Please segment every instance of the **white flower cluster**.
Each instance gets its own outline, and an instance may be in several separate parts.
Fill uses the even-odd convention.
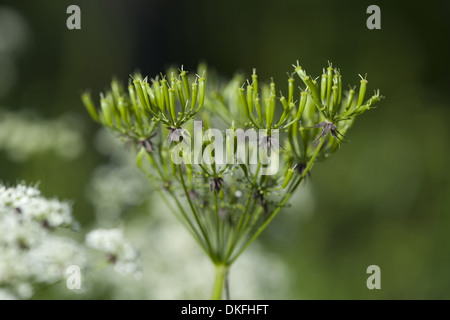
[[[0,189],[0,213],[10,212],[14,212],[17,214],[12,216],[17,219],[10,223],[16,223],[18,219],[20,224],[25,224],[29,221],[33,221],[41,223],[43,226],[51,229],[62,226],[63,227],[69,227],[73,222],[70,205],[65,202],[61,202],[55,199],[47,199],[41,196],[40,191],[35,187],[27,186],[23,184],[20,184],[12,188],[7,188],[1,184]],[[5,215],[5,217],[11,218],[11,215]]]
[[[41,283],[50,284],[64,279],[67,266],[77,265],[83,268],[87,261],[85,250],[72,239],[54,235],[54,229],[71,226],[74,222],[71,213],[71,208],[69,204],[54,199],[50,200],[42,197],[39,190],[35,187],[20,184],[15,187],[8,188],[0,184],[0,299],[17,297],[22,299],[30,298],[33,294],[33,283]]]
[[[139,259],[138,251],[129,243],[124,238],[123,229],[97,229],[90,232],[86,237],[86,243],[88,247],[99,251],[105,254],[108,262],[114,264],[114,268],[118,273],[125,274],[133,274],[136,278],[140,278],[140,266],[137,262]]]
[[[131,274],[137,278],[141,275],[138,251],[125,240],[122,229],[97,229],[90,232],[86,237],[86,245],[94,250],[90,250],[69,237],[55,235],[55,231],[64,227],[74,226],[70,204],[42,197],[40,192],[36,187],[20,184],[14,187],[6,187],[0,184],[0,300],[9,299],[29,299],[34,293],[33,284],[52,284],[66,279],[68,267],[75,265],[83,270],[87,270],[92,261],[96,261],[94,253],[98,251],[102,253],[101,261],[105,261],[112,264],[117,272],[121,274]]]
[[[19,162],[28,160],[32,156],[52,152],[58,156],[69,160],[74,159],[80,155],[84,148],[84,143],[76,121],[70,117],[64,116],[58,119],[52,120],[44,120],[26,113],[16,113],[0,111],[0,150],[4,150],[11,160]]]

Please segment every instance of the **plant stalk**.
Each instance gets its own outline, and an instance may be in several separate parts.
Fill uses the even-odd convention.
[[[312,167],[322,147],[326,137],[322,137],[315,151],[303,173],[298,180],[298,181],[290,191],[286,194],[281,202],[277,207],[271,214],[269,217],[257,231],[245,244],[229,262],[230,266],[245,250],[260,234],[269,224],[287,202],[290,198],[295,190],[298,186],[303,180],[309,171]]]
[[[215,267],[215,278],[213,290],[211,298],[211,300],[221,300],[222,298],[222,294],[224,287],[224,285],[228,270],[228,266],[224,264],[216,264]]]

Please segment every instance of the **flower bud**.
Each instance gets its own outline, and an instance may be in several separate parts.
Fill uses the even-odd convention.
[[[181,73],[180,74],[181,77],[184,90],[184,93],[187,101],[188,100],[190,99],[190,92],[189,83],[187,77],[187,72],[182,69]]]
[[[367,87],[367,85],[368,81],[364,78],[362,78],[360,82],[360,88],[359,92],[358,101],[356,107],[357,108],[359,108],[363,103]]]
[[[169,88],[174,88],[175,90],[176,86],[176,83],[177,79],[175,77],[173,72],[172,71],[171,76]]]
[[[127,106],[125,104],[125,99],[121,97],[118,101],[118,108],[120,115],[121,119],[128,125],[130,124],[129,113]]]
[[[169,99],[169,103],[168,107],[170,114],[171,117],[174,123],[175,122],[177,121],[176,107],[175,92],[176,91],[172,88],[169,88],[168,91]]]
[[[148,94],[151,107],[151,108],[154,113],[157,113],[158,104],[157,103],[155,93],[148,83],[146,83],[147,94]]]
[[[178,80],[177,80],[175,84],[176,92],[181,104],[181,112],[184,114],[185,109],[186,105],[186,100],[184,95],[182,81]]]
[[[252,85],[254,89],[254,91],[255,99],[258,95],[258,77],[256,73],[256,69],[253,69],[252,80]]]
[[[203,77],[202,76],[199,80],[199,105],[197,111],[198,111],[203,107],[205,98],[206,91],[205,84],[205,78]]]
[[[191,111],[195,110],[196,102],[197,104],[198,87],[198,83],[195,81],[196,82],[192,83],[192,97],[191,101],[190,110]]]
[[[248,110],[249,110],[247,102],[244,91],[245,91],[244,88],[240,87],[239,89],[238,87],[238,94],[242,105],[247,116],[248,118],[249,114]]]
[[[274,115],[275,111],[276,98],[275,95],[269,95],[271,96],[267,99],[266,100],[266,127],[269,131],[270,130],[273,124]]]
[[[332,87],[332,96],[329,113],[332,117],[337,111],[338,107],[338,87],[339,86],[335,85],[333,86]]]
[[[273,78],[270,84],[270,95],[276,96],[276,86],[273,80]]]
[[[295,69],[294,68],[295,71],[305,84],[308,88],[317,107],[321,110],[323,110],[323,106],[320,100],[319,96],[319,92],[317,86],[314,81],[310,78],[302,68],[302,67],[298,65],[298,60],[297,62],[297,66],[293,65]]]
[[[351,89],[350,90],[348,96],[346,105],[345,110],[346,112],[350,110],[351,106],[352,106],[355,93],[355,90]]]
[[[337,103],[338,109],[341,104],[342,100],[342,76],[339,74],[337,74],[337,78],[338,94],[338,99]]]
[[[160,90],[163,98],[164,100],[164,104],[167,109],[169,109],[169,94],[167,81],[165,78],[160,81],[161,82],[161,86]]]
[[[321,100],[324,105],[325,103],[327,87],[327,76],[324,72],[321,77],[321,87],[320,85],[321,93]]]
[[[302,115],[305,108],[308,97],[308,93],[306,91],[302,91],[301,94],[300,98],[299,107],[296,117],[296,121],[300,120]]]
[[[103,118],[103,120],[107,126],[112,127],[113,125],[113,117],[112,113],[111,106],[106,99],[105,99],[102,94],[101,101],[101,106]]]
[[[258,116],[259,121],[262,122],[262,111],[259,97],[256,97],[255,100],[255,104]]]
[[[330,102],[332,89],[333,83],[333,69],[331,65],[327,68],[327,91],[326,96],[327,100],[327,104],[330,110]]]
[[[133,111],[136,115],[139,113],[138,110],[138,104],[136,99],[136,95],[135,88],[134,86],[130,84],[128,87],[129,96],[132,104],[133,110]]]
[[[289,105],[284,96],[281,96],[280,98],[280,102],[281,102],[285,111],[289,109]]]
[[[316,118],[317,116],[315,103],[311,95],[308,95],[306,102],[306,105],[302,116],[305,121],[305,125],[310,125],[316,122]]]
[[[156,100],[157,105],[162,113],[164,113],[165,109],[164,102],[164,98],[161,92],[160,82],[158,80],[154,80],[152,85]]]
[[[150,101],[148,96],[147,89],[147,85],[146,81],[140,81],[140,83],[142,91],[143,96],[146,102],[142,101],[142,105],[148,109],[151,109]]]
[[[293,65],[294,69],[294,70],[302,80],[307,76],[305,71],[303,70],[301,66],[300,67],[297,60],[297,66]]]
[[[290,78],[288,80],[288,103],[294,102],[293,101],[293,97],[295,88],[294,87],[294,81],[295,83],[294,77],[293,79],[291,75]]]
[[[322,106],[319,96],[318,89],[316,85],[313,81],[309,76],[306,76],[303,80],[306,85],[307,85],[308,89],[310,92],[314,102],[321,110],[323,109]]]
[[[145,106],[146,104],[146,99],[145,99],[143,90],[141,84],[141,80],[135,80],[133,81],[135,88],[136,92],[138,96],[140,102],[142,106]]]
[[[98,122],[99,118],[98,112],[92,100],[90,93],[85,92],[82,96],[82,101],[86,108],[88,112],[94,121]]]
[[[253,99],[254,97],[253,86],[249,85],[247,87],[247,95],[246,93],[247,101],[247,105],[249,112],[249,113],[253,113]]]
[[[145,82],[145,88],[144,93],[147,98],[150,107],[149,110],[150,111],[152,115],[156,116],[157,110],[157,105],[154,92],[153,91],[149,83],[147,82]]]

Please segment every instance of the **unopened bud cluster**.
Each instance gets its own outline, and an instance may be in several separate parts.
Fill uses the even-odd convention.
[[[188,77],[187,73],[182,67],[178,74],[162,75],[151,80],[151,85],[147,78],[142,79],[141,75],[135,75],[126,89],[116,80],[112,81],[110,90],[100,96],[100,108],[96,107],[89,93],[82,94],[82,99],[89,113],[93,119],[104,126],[131,138],[138,140],[147,139],[154,132],[156,124],[160,123],[169,128],[179,128],[194,117],[204,106],[205,96],[205,76]]]
[[[361,79],[359,90],[345,91],[340,70],[329,65],[318,78],[313,78],[297,63],[288,79],[285,93],[277,87],[273,79],[267,84],[260,82],[255,69],[248,81],[242,85],[243,77],[237,76],[224,85],[209,74],[207,87],[206,76],[190,76],[182,69],[149,81],[139,76],[134,76],[126,90],[116,81],[112,82],[111,89],[100,97],[100,109],[95,106],[89,94],[83,95],[82,99],[88,111],[94,120],[125,137],[137,147],[137,164],[150,179],[161,196],[170,198],[174,213],[216,265],[229,267],[239,256],[259,235],[286,204],[299,185],[308,175],[316,160],[326,158],[338,149],[340,142],[346,139],[345,135],[357,116],[372,108],[381,98],[378,91],[366,100],[367,77]],[[201,129],[207,130],[198,147],[207,161],[196,161],[196,124],[201,119]],[[262,147],[267,157],[259,157],[255,164],[248,161],[250,152]],[[269,175],[264,174],[268,155],[276,164],[277,172]],[[187,160],[176,164],[169,154],[175,147],[177,151],[177,158]],[[220,154],[230,161],[219,163],[208,160]],[[250,129],[256,129],[264,133],[258,137],[248,134]],[[244,145],[241,150],[235,142],[239,140],[238,133],[243,137]],[[215,144],[219,140],[225,147],[219,151]],[[296,84],[296,75],[302,80]],[[242,156],[234,158],[235,153]]]

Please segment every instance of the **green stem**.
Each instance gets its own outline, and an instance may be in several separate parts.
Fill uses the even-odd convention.
[[[252,212],[253,214],[251,215],[247,215],[246,219],[244,222],[242,229],[241,229],[243,233],[241,233],[240,237],[242,237],[242,239],[245,239],[245,234],[246,234],[245,230],[247,229],[249,222],[253,216],[255,208],[256,204],[256,198],[254,198],[250,207],[249,212]]]
[[[228,263],[230,266],[245,250],[265,229],[272,220],[285,205],[292,195],[295,190],[304,178],[308,172],[312,167],[316,159],[319,154],[324,142],[327,137],[322,137],[313,155],[303,173],[292,189],[286,194],[281,202],[264,223],[248,241]]]
[[[177,166],[179,167],[179,172],[180,178],[184,192],[190,206],[192,212],[199,228],[205,240],[209,250],[210,254],[209,256],[214,260],[214,252],[213,252],[211,244],[204,228],[203,225],[199,219],[197,212],[192,202],[188,191],[184,180],[183,173],[181,169],[181,166]]]
[[[221,259],[221,254],[222,256],[221,249],[221,245],[220,226],[220,221],[218,205],[217,193],[216,191],[212,191],[214,192],[214,206],[216,222],[216,235],[217,249],[217,253],[216,253],[219,260]]]
[[[178,199],[176,195],[171,191],[169,191],[177,206],[179,211],[182,213],[184,218],[187,223],[186,226],[200,246],[208,256],[210,254],[207,247],[203,241],[200,235],[187,215],[184,209]]]
[[[238,234],[241,228],[241,226],[247,213],[250,202],[253,198],[253,194],[255,190],[255,187],[261,165],[261,162],[259,162],[257,167],[253,181],[251,190],[246,202],[237,226],[234,233],[231,241],[230,246],[227,251],[227,253],[225,257],[225,262],[230,257],[235,247],[236,242]]]
[[[150,182],[153,186],[155,190],[157,190],[166,205],[169,209],[180,222],[188,231],[194,238],[207,255],[209,255],[205,244],[202,240],[200,235],[195,227],[187,215],[184,209],[180,203],[177,197],[171,189],[167,187],[167,191],[175,202],[184,219],[184,221],[178,213],[172,206],[165,195],[162,189],[156,184],[152,178],[151,174],[143,167],[139,166],[141,170],[147,177]],[[156,168],[162,181],[164,182],[164,178],[160,169],[156,162],[155,165]]]
[[[224,283],[227,275],[228,269],[227,265],[223,264],[216,264],[215,267],[215,278],[213,290],[211,298],[211,300],[221,300],[224,286]]]

